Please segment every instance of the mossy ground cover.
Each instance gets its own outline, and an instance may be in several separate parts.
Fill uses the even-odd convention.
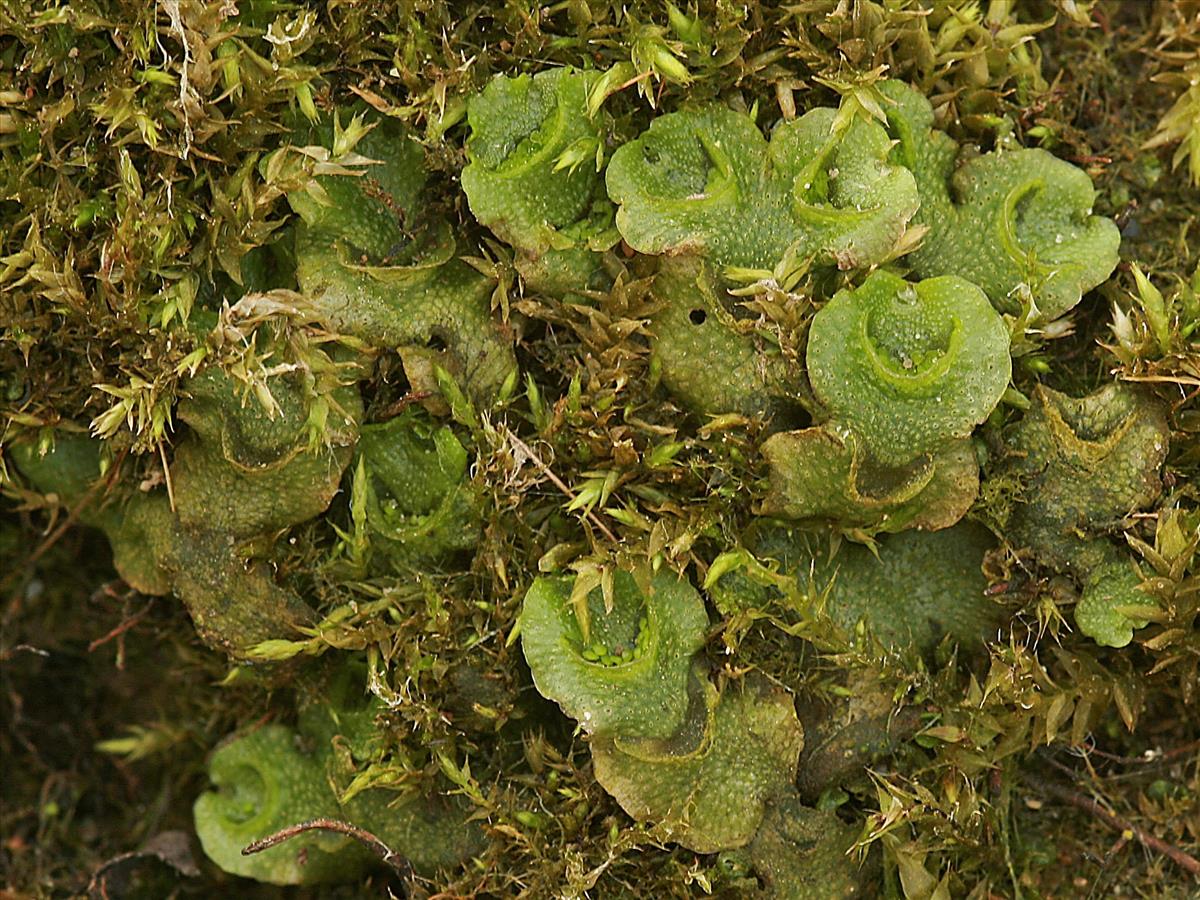
[[[1200,3],[1099,0],[799,0],[791,4],[528,3],[16,2],[0,8],[0,709],[0,887],[15,896],[592,896],[1152,897],[1188,898],[1200,889],[1200,496],[1200,267],[1193,243],[1200,198]],[[390,866],[345,830],[313,830],[234,862],[243,824],[321,815],[388,843]]]

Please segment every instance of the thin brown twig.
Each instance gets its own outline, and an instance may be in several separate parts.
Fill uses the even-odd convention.
[[[1162,763],[1177,758],[1200,752],[1200,741],[1194,741],[1169,750],[1149,753],[1148,755],[1133,757],[1112,754],[1095,747],[1088,748],[1083,755],[1088,756],[1095,755],[1106,761],[1122,765],[1140,765]]]
[[[17,652],[25,652],[33,654],[40,657],[46,658],[50,656],[49,652],[43,649],[27,644],[20,644],[7,648],[0,648],[0,662],[6,662],[10,659],[16,656]]]
[[[1060,785],[1043,779],[1026,772],[1022,777],[1029,784],[1039,790],[1090,814],[1118,832],[1129,835],[1151,850],[1169,858],[1195,878],[1200,879],[1200,861],[1179,848],[1143,831],[1104,807],[1099,802]]]
[[[375,421],[384,422],[394,418],[406,410],[409,406],[427,399],[433,395],[431,391],[413,391],[406,394],[386,407],[376,415]]]
[[[1168,383],[1183,384],[1195,386],[1200,386],[1200,379],[1185,376],[1163,375],[1127,375],[1122,378],[1126,381],[1158,383]]]
[[[612,93],[618,93],[633,85],[650,77],[652,73],[651,69],[644,72],[629,79],[617,87]]]
[[[573,501],[577,497],[570,489],[537,455],[533,449],[508,428],[504,427],[504,432],[508,439],[517,446],[552,483],[566,496]],[[590,509],[583,509],[583,515],[613,543],[619,543],[615,535],[594,515]]]
[[[254,841],[241,850],[242,855],[247,856],[266,850],[307,831],[316,830],[332,831],[346,835],[359,841],[374,853],[400,877],[405,884],[412,874],[411,864],[406,857],[394,851],[385,843],[371,832],[344,821],[322,817],[289,826],[261,839]]]
[[[138,623],[148,614],[154,602],[152,597],[141,610],[121,622],[104,635],[91,641],[88,646],[88,653],[93,652],[101,646],[113,639],[119,637]]]

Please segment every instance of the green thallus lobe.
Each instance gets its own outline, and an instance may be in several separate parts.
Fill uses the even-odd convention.
[[[477,543],[479,534],[479,496],[467,477],[470,455],[449,426],[436,424],[422,409],[414,407],[383,423],[365,425],[361,430],[353,496],[362,496],[361,509],[352,500],[352,511],[363,519],[372,536],[370,544],[391,567],[410,565],[438,566],[456,552],[468,550]]]
[[[557,296],[607,285],[600,254],[620,239],[613,225],[613,206],[604,191],[600,174],[607,130],[603,114],[588,115],[586,98],[599,77],[597,72],[560,68],[529,75],[495,77],[467,106],[471,133],[465,145],[469,162],[462,172],[462,186],[475,218],[517,251],[514,262],[528,287]]]
[[[1080,169],[1040,149],[1002,149],[971,158],[959,165],[959,148],[949,136],[933,128],[934,113],[928,100],[900,81],[881,82],[880,88],[893,105],[886,107],[889,126],[898,143],[890,158],[914,173],[920,196],[920,208],[913,221],[929,229],[920,247],[904,258],[920,278],[954,273],[978,285],[1000,311],[1019,313],[1025,296],[1035,304],[1041,320],[1055,319],[1074,308],[1083,294],[1105,281],[1117,265],[1120,234],[1114,222],[1092,214],[1096,193],[1089,177]]]
[[[599,73],[560,68],[529,75],[495,77],[467,106],[471,133],[466,143],[469,162],[462,172],[462,184],[475,217],[506,242],[535,256],[550,250],[566,250],[599,237],[603,249],[616,238],[611,233],[611,205],[603,195],[597,164],[603,159],[601,119],[587,114],[587,94]],[[600,220],[591,220],[599,205]]]
[[[860,438],[872,460],[885,465],[904,465],[925,454],[934,453],[954,440],[966,437],[994,410],[1011,378],[1008,330],[978,287],[956,276],[944,276],[911,284],[890,273],[876,271],[855,291],[841,291],[812,318],[807,353],[808,370],[814,393],[832,420],[843,424]]]
[[[910,172],[886,161],[890,143],[881,125],[857,117],[839,126],[836,110],[821,108],[775,128],[768,143],[750,116],[718,105],[659,116],[644,135],[614,152],[606,176],[609,195],[618,206],[616,222],[622,236],[631,247],[646,254],[699,253],[716,265],[769,270],[788,253],[845,269],[865,267],[882,261],[900,238],[918,203],[915,183]]]
[[[952,275],[911,284],[893,274],[876,270],[857,289],[840,291],[812,318],[806,355],[808,375],[823,423],[802,431],[778,433],[767,440],[762,450],[771,468],[771,490],[762,506],[765,514],[791,518],[831,518],[847,524],[891,531],[909,527],[938,529],[954,524],[968,509],[978,491],[978,468],[967,438],[997,405],[1011,377],[1008,331],[979,288]]]
[[[1132,641],[1133,631],[1148,623],[1135,609],[1154,605],[1149,596],[1137,589],[1141,581],[1129,558],[1105,537],[1123,517],[1152,503],[1162,492],[1160,470],[1168,450],[1169,425],[1162,405],[1139,388],[1114,382],[1083,398],[1074,398],[1041,386],[1034,395],[1034,405],[1011,434],[1008,470],[1020,476],[1024,486],[1010,524],[1010,541],[1028,546],[1049,566],[1076,574],[1084,589],[1075,611],[1076,623],[1084,633],[1103,644],[1122,647]]]
[[[439,366],[461,380],[474,400],[490,403],[514,365],[511,330],[493,318],[489,309],[494,283],[456,256],[457,245],[449,224],[429,208],[424,191],[426,176],[421,148],[392,120],[376,120],[354,146],[361,167],[341,173],[316,176],[315,187],[291,192],[287,198],[299,216],[296,232],[297,278],[302,292],[314,303],[332,327],[380,349],[398,349],[413,387],[438,393],[432,367]],[[335,140],[329,125],[307,136],[328,148]]]
[[[851,636],[861,620],[883,644],[899,650],[911,645],[928,654],[946,636],[965,649],[974,650],[993,634],[1002,619],[1000,607],[985,595],[988,583],[983,571],[984,555],[998,545],[995,539],[983,526],[963,521],[953,527],[929,533],[914,530],[879,536],[872,547],[846,541],[831,555],[812,534],[793,527],[769,526],[756,529],[749,543],[759,567],[740,565],[722,576],[710,589],[716,603],[727,614],[784,603],[806,612],[818,608]],[[770,560],[779,566],[765,578],[760,566]],[[781,591],[780,580],[792,583]]]
[[[333,749],[337,742],[354,746],[356,736],[335,731],[327,736],[304,725],[303,716],[299,732],[278,724],[267,725],[224,744],[215,751],[209,763],[209,775],[216,789],[202,794],[194,804],[195,828],[207,855],[227,872],[276,884],[315,884],[359,878],[379,860],[354,839],[336,832],[312,830],[256,854],[246,855],[241,851],[252,842],[316,818],[331,818],[367,830],[424,875],[458,865],[484,847],[479,830],[465,820],[464,804],[435,795],[412,792],[403,795],[387,790],[369,788],[341,798],[331,787],[336,765]]]
[[[521,616],[522,647],[539,691],[556,702],[589,733],[613,730],[632,735],[657,736],[671,734],[683,719],[687,703],[686,686],[693,656],[702,644],[708,621],[701,598],[688,583],[666,575],[655,576],[642,587],[630,572],[618,571],[613,578],[611,598],[598,585],[583,596],[574,595],[575,581],[562,578],[539,578],[526,594]]]

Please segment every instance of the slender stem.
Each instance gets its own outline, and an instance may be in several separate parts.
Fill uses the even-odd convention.
[[[1200,861],[1177,847],[1141,830],[1126,820],[1108,810],[1097,801],[1062,786],[1025,772],[1022,779],[1039,790],[1090,814],[1115,830],[1136,839],[1146,847],[1170,859],[1194,877],[1200,878]]]
[[[268,836],[255,841],[246,846],[240,853],[247,856],[266,850],[307,831],[318,830],[332,831],[347,835],[362,843],[376,855],[404,881],[411,877],[412,873],[411,863],[405,857],[394,851],[379,838],[372,833],[347,822],[330,818],[322,817],[289,826]]]
[[[537,455],[533,449],[505,426],[504,432],[508,439],[523,452],[548,479],[563,493],[571,500],[575,500],[576,496],[570,489]],[[584,509],[584,516],[614,544],[619,543],[614,534],[594,515],[590,509]]]
[[[1094,747],[1088,748],[1084,756],[1095,755],[1107,761],[1122,765],[1132,765],[1161,763],[1192,754],[1200,752],[1200,741],[1194,741],[1169,750],[1151,753],[1145,756],[1130,757],[1111,754]]]

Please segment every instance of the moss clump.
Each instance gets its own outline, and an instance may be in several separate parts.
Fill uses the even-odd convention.
[[[175,593],[183,602],[205,642],[245,659],[254,647],[265,640],[289,638],[313,621],[314,611],[298,595],[275,582],[269,560],[269,536],[324,512],[336,492],[356,439],[361,406],[355,389],[339,386],[324,396],[313,396],[302,372],[286,372],[262,383],[272,407],[265,410],[259,400],[244,401],[230,376],[210,369],[184,382],[190,397],[180,403],[178,415],[190,428],[159,488],[146,493],[127,483],[106,489],[99,479],[101,443],[82,435],[60,435],[53,448],[43,454],[30,442],[13,447],[17,467],[42,491],[55,493],[62,502],[81,505],[80,520],[104,531],[111,542],[115,567],[133,588],[152,595]],[[310,432],[311,416],[320,408],[326,435],[314,445]]]

